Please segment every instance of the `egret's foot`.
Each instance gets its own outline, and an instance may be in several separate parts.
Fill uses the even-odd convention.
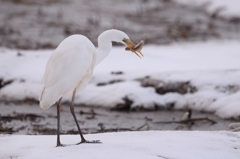
[[[58,142],[56,147],[66,147],[67,145],[59,143]]]
[[[77,144],[77,145],[85,143],[95,143],[93,144],[97,143],[95,144],[103,143],[99,140],[93,140],[91,141],[85,140],[82,141]]]

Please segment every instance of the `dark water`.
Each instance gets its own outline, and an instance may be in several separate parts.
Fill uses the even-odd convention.
[[[83,133],[99,133],[106,132],[129,131],[158,130],[204,130],[208,131],[215,130],[228,130],[228,125],[236,121],[230,120],[223,120],[212,114],[193,111],[192,114],[192,119],[201,118],[207,118],[216,122],[215,124],[209,121],[205,120],[183,123],[173,123],[179,121],[180,121],[183,115],[186,111],[167,110],[151,111],[127,112],[112,111],[105,108],[96,108],[75,106],[75,113]],[[1,103],[0,108],[1,112],[0,117],[0,133],[5,134],[56,134],[57,119],[56,116],[56,106],[53,106],[45,111],[41,110],[37,104],[7,104]],[[77,134],[77,128],[69,109],[69,106],[63,104],[61,114],[61,132],[64,134]]]

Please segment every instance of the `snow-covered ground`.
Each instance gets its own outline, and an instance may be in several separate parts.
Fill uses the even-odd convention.
[[[0,135],[0,158],[3,159],[42,159],[69,158],[73,159],[77,158],[92,159],[134,159],[132,158],[141,159],[239,159],[240,153],[240,133],[224,132],[226,131],[218,132],[206,132],[194,131],[190,132],[180,131],[147,131],[143,132],[132,132],[110,133],[86,135],[86,138],[90,140],[98,139],[102,141],[102,144],[89,144],[75,145],[64,147],[55,147],[56,141],[56,136],[45,136],[7,135]],[[61,135],[62,143],[69,144],[76,144],[80,137],[77,135]]]
[[[240,65],[239,61],[240,55],[240,43],[235,41],[221,42],[212,42],[188,44],[178,44],[166,46],[145,46],[143,50],[144,57],[141,59],[129,52],[125,52],[123,47],[114,48],[109,56],[101,63],[96,67],[92,80],[84,91],[76,95],[76,103],[80,104],[107,107],[114,107],[117,105],[126,103],[123,99],[125,97],[133,101],[130,108],[135,108],[144,107],[149,109],[153,109],[157,107],[165,107],[172,106],[177,109],[188,108],[212,112],[223,118],[238,118],[240,115]],[[0,49],[0,79],[3,79],[1,85],[10,80],[14,81],[0,89],[0,100],[5,101],[19,101],[27,99],[32,99],[37,100],[42,87],[41,81],[46,63],[52,50],[46,51],[20,51],[4,49]],[[144,81],[150,83],[149,87],[143,87]],[[179,92],[176,87],[184,87],[185,90]],[[63,101],[70,101],[70,97],[66,97]],[[157,93],[157,89],[164,90],[163,92]],[[122,74],[110,73],[122,71]],[[180,86],[174,86],[179,83]],[[181,86],[182,82],[184,86]],[[149,78],[144,77],[149,76]]]
[[[209,12],[213,12],[217,10],[217,9],[221,9],[221,10],[220,14],[224,16],[240,16],[240,1],[238,0],[174,0],[177,2],[185,4],[190,5],[200,6],[205,4]]]

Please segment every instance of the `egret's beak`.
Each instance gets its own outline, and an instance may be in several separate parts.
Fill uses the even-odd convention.
[[[140,52],[142,48],[142,44],[140,49],[138,45],[139,45],[138,43],[135,47],[135,44],[129,39],[125,39],[124,37],[123,41],[127,47],[125,50],[128,50],[134,53],[140,58],[142,58],[140,57],[144,55]],[[143,43],[144,45],[144,42]]]

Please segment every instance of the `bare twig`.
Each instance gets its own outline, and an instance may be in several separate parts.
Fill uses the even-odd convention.
[[[108,115],[96,113],[92,108],[90,111],[91,112],[80,111],[80,114],[83,115],[97,115],[102,116],[106,116]]]
[[[207,121],[211,123],[211,124],[215,124],[216,122],[206,117],[204,118],[195,118],[183,120],[177,121],[164,121],[152,122],[155,124],[169,124],[174,123],[185,124],[189,124],[190,122],[199,121]]]
[[[136,131],[140,131],[141,130],[145,127],[147,128],[144,130],[150,130],[150,128],[148,124],[146,123],[136,129]]]

